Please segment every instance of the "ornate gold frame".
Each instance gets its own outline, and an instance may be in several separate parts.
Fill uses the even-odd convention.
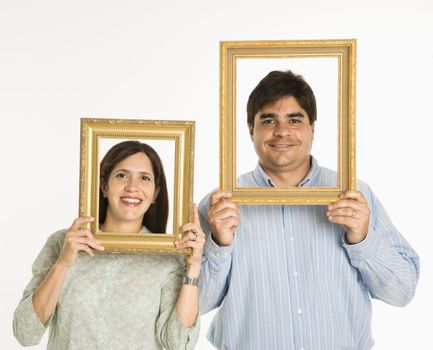
[[[144,120],[81,118],[80,187],[79,216],[92,216],[98,219],[99,195],[99,173],[98,150],[99,141],[104,138],[113,139],[156,140],[168,140],[175,141],[174,189],[173,202],[169,204],[173,211],[173,232],[164,234],[155,233],[151,234],[121,233],[112,232],[106,233],[100,231],[97,220],[88,226],[95,236],[105,248],[105,252],[149,253],[160,254],[190,254],[190,249],[176,249],[174,243],[176,239],[180,238],[179,227],[190,220],[191,214],[191,206],[193,198],[193,170],[195,121]]]
[[[337,200],[339,194],[343,191],[356,189],[355,160],[355,93],[356,71],[356,39],[342,40],[262,41],[226,41],[220,43],[220,188],[232,192],[232,200],[241,204],[311,204],[318,205],[327,204]],[[291,57],[336,57],[338,61],[338,89],[338,179],[336,187],[324,188],[317,187],[303,188],[236,188],[236,169],[236,65],[238,59],[259,58],[289,58]]]

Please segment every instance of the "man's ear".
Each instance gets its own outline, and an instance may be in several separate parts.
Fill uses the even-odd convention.
[[[253,126],[249,126],[249,131],[251,140],[253,141],[254,126],[253,128]]]
[[[107,186],[104,180],[102,179],[100,179],[100,189],[102,193],[104,198],[107,198]]]
[[[314,141],[314,134],[315,128],[315,124],[314,121],[311,125],[311,127],[313,138],[312,138]]]

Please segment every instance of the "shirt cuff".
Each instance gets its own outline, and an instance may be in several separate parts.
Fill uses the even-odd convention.
[[[175,306],[173,311],[168,322],[169,326],[169,329],[167,329],[168,334],[171,335],[171,339],[169,339],[170,346],[174,349],[193,349],[197,341],[199,336],[200,326],[200,319],[198,315],[193,326],[187,327],[181,323]]]
[[[49,326],[52,318],[44,325],[39,318],[34,310],[32,299],[33,299],[33,294],[31,294],[19,304],[14,316],[14,332],[17,339],[21,345],[26,346],[38,345],[43,335]]]
[[[212,237],[212,233],[211,233],[205,243],[204,251],[205,251],[207,256],[210,257],[221,260],[224,260],[231,257],[231,254],[233,250],[233,246],[234,240],[231,245],[227,246],[220,246],[216,243],[215,242]]]
[[[379,249],[382,243],[379,236],[373,231],[369,231],[367,235],[364,240],[356,244],[349,244],[345,238],[346,232],[342,238],[343,246],[346,250],[350,258],[353,259],[364,260],[371,256],[374,256]]]

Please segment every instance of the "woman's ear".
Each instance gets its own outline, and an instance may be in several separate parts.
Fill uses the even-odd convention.
[[[100,189],[102,193],[104,198],[107,198],[107,186],[104,180],[102,179],[100,179]]]
[[[152,204],[154,204],[156,199],[157,199],[158,196],[160,191],[160,187],[156,187],[154,193]]]

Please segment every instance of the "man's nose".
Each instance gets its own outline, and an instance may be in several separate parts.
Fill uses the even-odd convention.
[[[281,123],[277,125],[274,130],[274,136],[284,137],[290,135],[292,131],[292,130],[289,124],[287,123]]]

